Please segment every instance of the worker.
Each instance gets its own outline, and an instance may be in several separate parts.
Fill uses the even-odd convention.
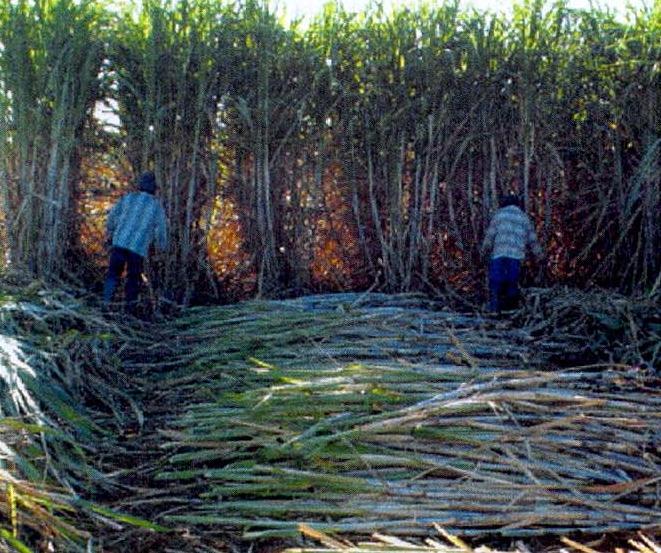
[[[106,226],[107,240],[111,248],[109,266],[104,286],[103,299],[106,306],[110,303],[118,283],[125,268],[128,272],[125,287],[125,298],[128,313],[134,314],[142,275],[144,259],[152,242],[163,252],[167,247],[167,226],[165,213],[160,201],[156,197],[157,186],[154,172],[148,171],[140,175],[138,182],[138,190],[124,195],[109,211]]]
[[[520,299],[519,282],[522,262],[525,258],[527,248],[531,249],[536,259],[541,262],[543,254],[542,249],[537,239],[534,227],[529,218],[522,209],[522,203],[518,195],[508,194],[501,199],[500,208],[496,213],[490,223],[482,247],[482,252],[485,257],[490,254],[489,275],[489,290],[490,296],[489,311],[496,312],[517,308]]]

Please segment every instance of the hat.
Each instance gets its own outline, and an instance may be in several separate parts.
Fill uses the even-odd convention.
[[[156,193],[155,192],[157,187],[154,173],[151,171],[146,171],[141,174],[138,181],[138,190],[152,194]]]
[[[502,208],[510,206],[515,206],[521,208],[522,204],[521,197],[515,194],[511,193],[502,197],[500,201],[500,207]]]

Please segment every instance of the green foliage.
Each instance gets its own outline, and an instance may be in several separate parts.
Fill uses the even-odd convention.
[[[5,101],[2,112],[3,128],[0,138],[3,155],[3,188],[11,253],[16,264],[25,266],[39,276],[61,275],[65,269],[64,259],[75,249],[76,239],[75,203],[81,157],[84,151],[84,132],[99,90],[98,75],[103,55],[102,30],[104,14],[97,5],[89,1],[76,2],[72,0],[34,1],[6,2],[0,15],[0,74]]]
[[[631,12],[624,22],[601,10],[571,10],[565,1],[526,0],[515,7],[511,18],[461,9],[457,3],[396,8],[387,14],[375,3],[358,15],[330,2],[309,25],[282,22],[267,2],[252,0],[237,4],[200,0],[150,0],[112,13],[95,2],[21,2],[2,6],[2,164],[13,257],[46,273],[74,239],[77,171],[93,99],[101,93],[118,100],[123,151],[135,171],[155,169],[170,222],[173,248],[148,271],[183,304],[201,293],[218,294],[208,263],[207,235],[217,197],[233,202],[241,225],[242,245],[255,275],[254,291],[264,294],[330,285],[312,270],[318,251],[334,243],[345,263],[327,262],[336,273],[334,286],[366,286],[376,282],[389,291],[475,283],[480,275],[478,247],[499,195],[511,188],[523,194],[548,253],[554,280],[615,284],[624,288],[651,287],[660,279],[659,228],[653,220],[660,207],[658,159],[660,24],[659,6]]]

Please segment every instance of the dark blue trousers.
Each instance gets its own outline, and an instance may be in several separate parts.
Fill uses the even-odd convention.
[[[517,259],[505,257],[499,257],[491,260],[489,268],[489,284],[490,294],[489,311],[494,312],[516,308],[520,299],[519,282],[521,265],[521,261]]]
[[[110,254],[110,259],[109,266],[104,286],[103,299],[106,304],[111,302],[114,293],[125,267],[127,270],[127,276],[125,286],[125,298],[129,311],[134,310],[137,299],[143,267],[143,257],[136,253],[126,249],[117,247],[113,247]]]

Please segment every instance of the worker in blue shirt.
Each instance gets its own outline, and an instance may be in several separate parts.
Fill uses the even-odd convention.
[[[103,299],[106,305],[110,303],[125,266],[127,270],[127,277],[125,287],[125,297],[128,312],[133,312],[136,304],[143,269],[144,259],[152,242],[163,252],[167,247],[167,226],[165,213],[160,201],[155,196],[157,188],[154,172],[148,171],[141,175],[138,182],[138,190],[124,195],[112,208],[109,212],[106,226],[107,238],[111,246],[109,266],[104,286]]]
[[[520,296],[519,283],[521,265],[526,255],[527,248],[531,250],[537,260],[541,262],[543,258],[543,251],[538,241],[533,224],[528,216],[522,209],[522,203],[520,198],[513,193],[502,198],[499,209],[495,214],[487,230],[482,249],[484,255],[490,255],[489,272],[489,284],[490,294],[489,311],[495,312],[516,307]]]

